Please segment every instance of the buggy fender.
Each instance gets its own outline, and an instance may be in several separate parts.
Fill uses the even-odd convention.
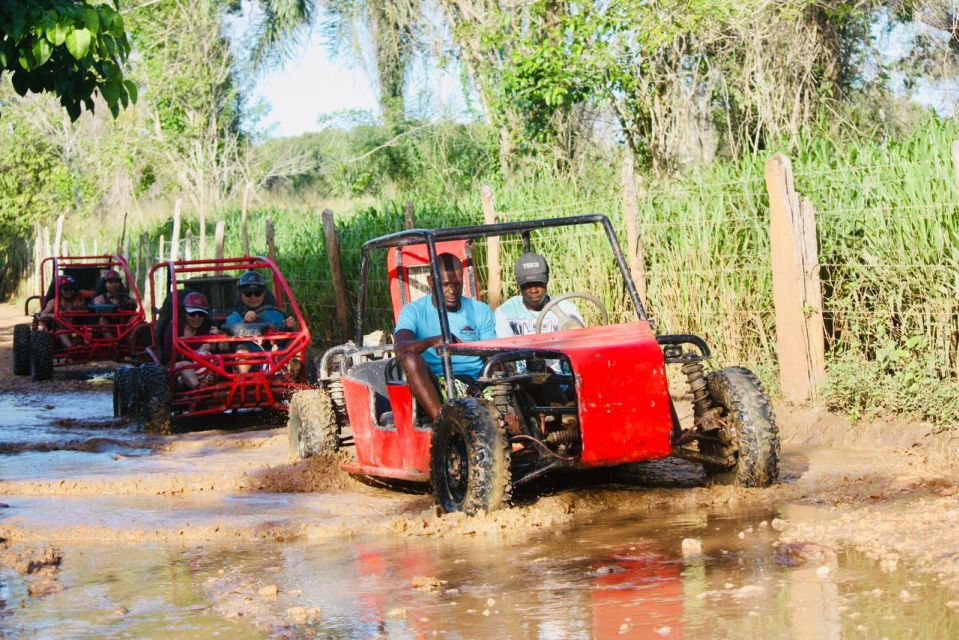
[[[604,466],[667,457],[671,452],[672,422],[664,355],[648,322],[638,321],[630,323],[578,329],[476,342],[460,343],[450,346],[450,352],[463,353],[479,350],[485,355],[521,350],[538,350],[564,354],[570,361],[575,381],[582,446],[580,461],[583,466]]]

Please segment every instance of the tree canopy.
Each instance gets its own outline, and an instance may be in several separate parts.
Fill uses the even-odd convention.
[[[17,94],[49,92],[58,96],[61,104],[73,121],[79,117],[83,107],[94,112],[94,94],[99,93],[114,117],[138,97],[136,84],[125,78],[122,67],[130,53],[130,47],[118,5],[94,0],[0,0],[0,72],[9,72],[12,85]]]

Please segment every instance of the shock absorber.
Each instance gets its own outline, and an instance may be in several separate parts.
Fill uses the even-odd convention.
[[[699,418],[705,415],[709,408],[710,403],[708,393],[707,386],[704,375],[704,368],[701,361],[688,361],[681,366],[682,370],[686,377],[691,392],[693,396],[693,403],[694,415]]]
[[[510,406],[510,386],[507,382],[490,385],[492,402],[501,415],[505,417]],[[492,373],[492,378],[505,378],[505,373],[499,371]]]

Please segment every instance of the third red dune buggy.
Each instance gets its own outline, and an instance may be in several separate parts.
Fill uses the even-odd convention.
[[[31,296],[25,303],[24,314],[29,315],[34,302],[40,302],[31,323],[17,324],[14,329],[14,374],[31,376],[36,380],[52,379],[55,366],[102,362],[130,362],[146,345],[146,326],[139,292],[125,260],[120,256],[103,255],[99,256],[68,256],[46,258],[40,265],[40,295]],[[108,279],[121,281],[108,292],[105,283]],[[50,308],[47,314],[43,314],[44,308]]]
[[[138,367],[120,367],[114,378],[114,414],[135,416],[144,430],[153,433],[169,433],[174,419],[256,409],[286,410],[288,400],[295,390],[307,388],[305,360],[310,335],[301,312],[284,277],[273,262],[262,256],[223,259],[165,262],[155,265],[150,272],[153,344],[147,351],[148,361]],[[252,273],[264,286],[265,299],[256,311],[256,321],[245,320],[225,325],[232,312],[241,310],[238,281]],[[182,334],[186,319],[184,302],[191,293],[202,294],[199,299],[208,304],[209,332],[188,337]],[[263,320],[268,312],[280,313],[282,318],[293,317],[292,327],[272,325]],[[191,378],[199,383],[194,386],[185,383]]]
[[[288,422],[292,454],[302,456],[330,453],[349,443],[355,447],[356,462],[343,465],[349,472],[384,478],[431,483],[436,502],[445,512],[499,509],[509,502],[513,487],[557,470],[619,465],[673,456],[699,462],[710,478],[749,487],[766,487],[778,479],[779,439],[770,404],[754,374],[739,366],[705,372],[703,363],[712,356],[703,339],[693,335],[655,335],[632,279],[609,219],[601,214],[435,230],[409,230],[371,240],[362,247],[356,341],[330,349],[319,362],[321,389],[298,393],[293,399]],[[478,297],[471,245],[474,240],[503,236],[521,239],[525,250],[531,252],[532,234],[583,225],[597,225],[605,232],[622,285],[616,291],[635,308],[635,319],[621,323],[481,341],[452,343],[445,305],[437,307],[444,342],[437,350],[444,364],[447,400],[433,425],[423,419],[390,345],[363,346],[363,332],[370,253],[385,248],[395,317],[402,305],[426,294],[425,274],[441,282],[436,256],[444,251],[459,256],[464,268],[464,297]],[[667,385],[667,364],[680,365],[692,395],[694,422],[688,429],[681,428]],[[475,385],[464,394],[453,385],[451,355],[482,355],[486,363]],[[565,403],[543,401],[560,391],[572,400]],[[603,306],[591,293],[568,294]],[[557,295],[540,313],[541,320],[562,297]],[[562,366],[541,366],[551,361]]]

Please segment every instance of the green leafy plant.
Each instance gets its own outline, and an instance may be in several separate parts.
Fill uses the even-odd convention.
[[[138,97],[137,84],[125,78],[122,68],[130,52],[123,19],[117,6],[102,2],[75,0],[1,0],[0,5],[0,72],[9,72],[13,88],[21,97],[28,92],[51,92],[57,94],[62,105],[73,121],[79,117],[83,108],[94,111],[94,94],[98,92],[114,117]]]

